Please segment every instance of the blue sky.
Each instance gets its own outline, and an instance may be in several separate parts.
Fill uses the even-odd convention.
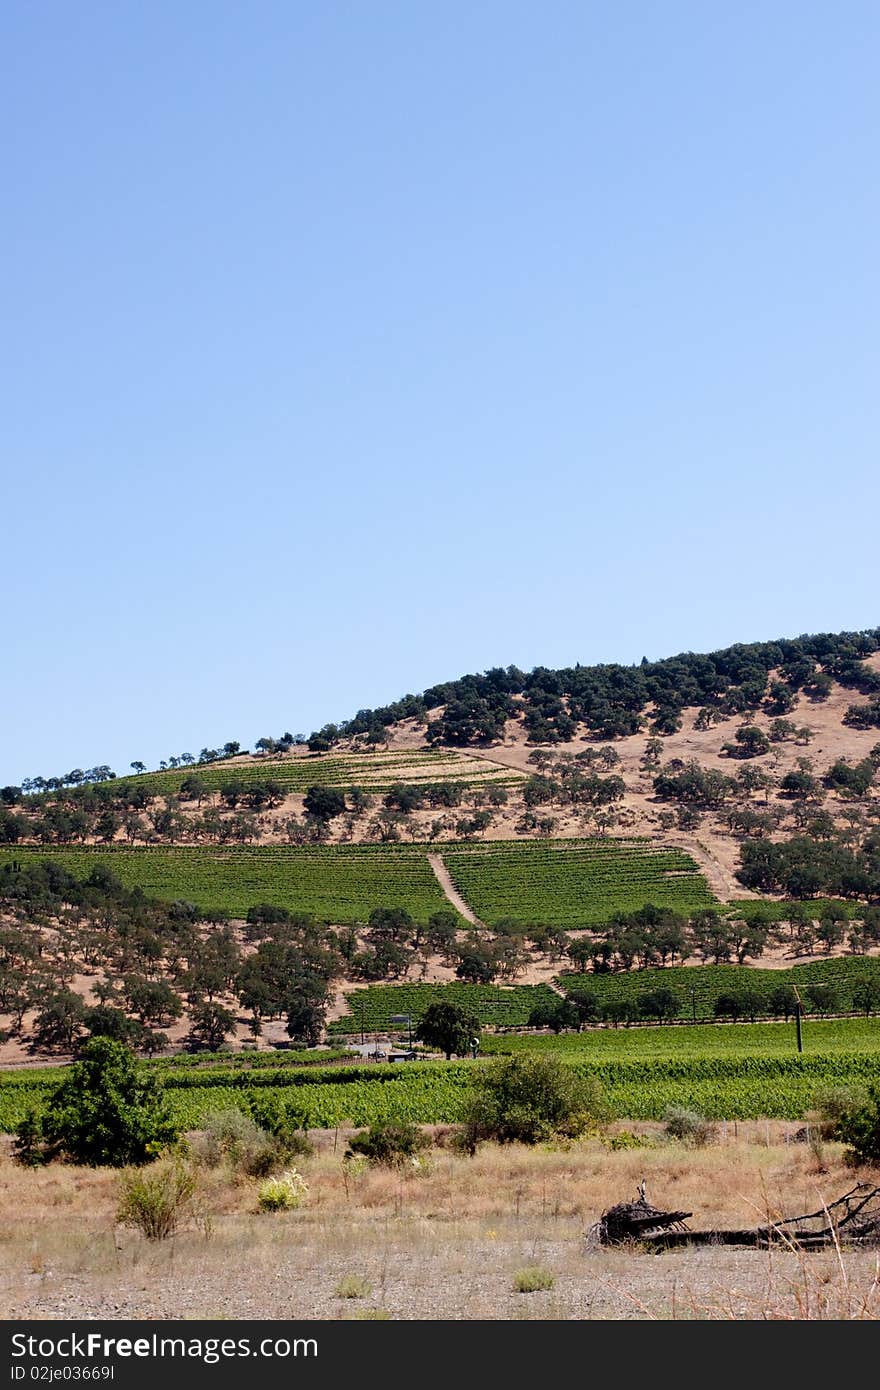
[[[0,110],[5,138],[0,216],[4,654],[0,699],[0,782],[107,761],[118,770],[207,745],[311,728],[473,669],[657,657],[758,639],[878,624],[878,476],[878,7],[872,3],[457,3],[226,3],[7,3],[0,9]]]

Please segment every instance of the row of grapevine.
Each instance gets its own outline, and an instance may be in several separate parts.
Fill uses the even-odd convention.
[[[128,887],[140,886],[147,894],[168,900],[185,899],[208,911],[215,910],[242,917],[253,904],[266,903],[313,914],[320,920],[339,924],[365,922],[375,906],[405,907],[416,921],[424,922],[434,913],[450,907],[431,870],[425,851],[412,846],[346,845],[329,847],[256,846],[155,848],[126,846],[0,850],[0,865],[11,861],[26,864],[50,858],[80,877],[88,875],[97,863],[106,866]]]
[[[756,993],[768,1000],[773,992],[783,986],[795,986],[800,994],[809,985],[823,985],[833,992],[836,1001],[833,1012],[856,1011],[862,1007],[860,989],[867,983],[877,987],[874,1008],[880,1008],[880,958],[867,956],[843,956],[782,969],[774,969],[728,964],[700,966],[673,966],[606,974],[562,974],[555,981],[561,989],[590,991],[603,1004],[624,1000],[635,1002],[646,993],[662,988],[672,990],[680,999],[678,1016],[684,1019],[713,1018],[716,1000],[723,994]],[[805,1009],[815,1011],[808,996],[802,995]],[[770,1013],[769,1003],[763,1012]]]
[[[580,1073],[597,1077],[603,1084],[614,1112],[621,1118],[660,1118],[668,1104],[687,1104],[715,1118],[799,1118],[821,1089],[867,1083],[877,1077],[877,1048],[865,1050],[842,1049],[801,1055],[631,1056],[591,1056],[565,1059]],[[347,1124],[363,1125],[379,1119],[408,1118],[421,1123],[453,1122],[460,1119],[475,1072],[488,1063],[467,1061],[305,1069],[255,1068],[251,1073],[231,1067],[167,1074],[165,1088],[174,1113],[188,1127],[198,1127],[210,1111],[231,1107],[243,1108],[248,1096],[267,1088],[292,1090],[311,1127],[327,1128]],[[13,1131],[30,1107],[44,1105],[54,1083],[44,1074],[20,1073],[14,1078],[0,1077],[0,1130]]]
[[[302,793],[315,784],[343,787],[353,785],[381,793],[394,784],[451,780],[469,783],[500,779],[512,783],[523,780],[525,775],[454,752],[439,750],[404,750],[385,753],[295,755],[285,758],[262,758],[232,764],[226,760],[171,770],[144,773],[117,779],[149,790],[152,795],[174,795],[187,777],[197,776],[210,791],[217,791],[230,781],[242,786],[270,779],[279,783],[289,793]]]
[[[485,1024],[493,1026],[520,1026],[526,1024],[533,1009],[558,997],[548,985],[506,987],[455,982],[447,984],[408,984],[393,986],[373,986],[347,993],[348,1012],[328,1025],[331,1032],[353,1034],[359,1031],[374,1033],[387,1031],[393,1015],[411,1015],[414,1026],[430,1004],[437,1002],[452,1002],[470,1010]]]
[[[634,911],[648,902],[688,913],[717,902],[693,860],[679,849],[657,849],[645,840],[595,839],[581,840],[514,842],[487,842],[465,846],[444,846],[444,859],[460,893],[481,919],[491,925],[505,917],[572,928],[607,922],[614,913]]]
[[[604,1027],[557,1034],[511,1033],[483,1036],[481,1050],[485,1055],[536,1052],[552,1053],[568,1060],[615,1058],[626,1060],[642,1057],[663,1058],[731,1056],[790,1056],[797,1049],[794,1022],[762,1023],[701,1023],[685,1026]],[[823,1019],[811,1017],[803,1022],[802,1038],[806,1054],[863,1051],[874,1056],[880,1074],[880,1018]]]

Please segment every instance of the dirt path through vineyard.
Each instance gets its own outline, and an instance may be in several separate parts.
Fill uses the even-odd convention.
[[[434,875],[446,897],[455,910],[468,921],[474,925],[483,927],[484,925],[462,897],[457,890],[447,867],[440,854],[428,854],[427,858]]]

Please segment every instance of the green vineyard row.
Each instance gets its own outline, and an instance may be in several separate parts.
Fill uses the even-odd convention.
[[[314,914],[320,920],[342,924],[365,921],[374,906],[403,906],[420,922],[449,905],[432,872],[423,846],[397,845],[170,847],[3,848],[0,861],[32,862],[50,857],[78,875],[88,874],[96,863],[104,863],[128,886],[140,886],[146,893],[167,899],[187,899],[203,908],[243,916],[254,903],[264,902]],[[497,842],[486,845],[444,844],[441,851],[460,890],[482,920],[490,923],[507,917],[574,928],[607,920],[614,912],[633,909],[650,902],[687,911],[715,901],[692,861],[677,850],[655,851],[642,841],[599,839],[587,841]]]
[[[443,856],[458,890],[480,918],[490,926],[506,917],[574,929],[604,922],[615,913],[634,911],[648,902],[686,913],[717,903],[691,856],[675,849],[655,849],[645,840],[591,839],[531,843],[503,842],[443,847]]]
[[[394,1015],[410,1015],[414,1026],[431,1003],[452,1002],[473,1012],[483,1024],[498,1026],[525,1026],[533,1009],[558,997],[549,985],[503,987],[455,982],[448,984],[418,984],[391,986],[373,986],[347,993],[348,1013],[330,1023],[327,1030],[332,1033],[386,1032]]]
[[[660,1119],[668,1105],[685,1104],[717,1119],[800,1118],[822,1088],[865,1083],[877,1077],[877,1056],[872,1053],[846,1051],[789,1057],[749,1056],[686,1058],[594,1059],[569,1063],[579,1073],[600,1079],[617,1118]],[[442,1064],[418,1063],[305,1071],[275,1069],[247,1074],[220,1068],[213,1077],[191,1073],[166,1079],[166,1091],[177,1118],[188,1127],[198,1127],[212,1110],[245,1105],[247,1095],[267,1087],[289,1089],[310,1127],[329,1128],[347,1124],[364,1125],[377,1120],[408,1119],[421,1123],[448,1123],[461,1120],[476,1070],[486,1065],[483,1061]],[[0,1130],[13,1130],[30,1107],[46,1102],[47,1086],[40,1078],[31,1077],[28,1084],[9,1085],[0,1080]]]
[[[268,780],[276,781],[289,793],[304,793],[309,787],[317,784],[340,787],[357,785],[374,792],[386,791],[394,784],[453,780],[469,782],[501,779],[510,784],[523,780],[524,774],[484,764],[458,754],[432,750],[410,752],[362,754],[345,757],[319,755],[261,759],[239,763],[230,763],[224,760],[171,770],[145,773],[117,778],[117,784],[129,783],[148,790],[152,795],[176,795],[187,777],[197,776],[209,791],[214,792],[233,781],[243,787]]]
[[[187,900],[204,909],[244,917],[251,906],[264,902],[313,915],[322,921],[340,924],[365,922],[376,906],[404,906],[416,921],[424,923],[435,912],[449,910],[449,904],[433,874],[424,851],[407,846],[344,846],[311,848],[284,846],[138,848],[20,849],[0,851],[0,866],[5,862],[33,863],[50,857],[79,877],[88,875],[97,863],[106,866],[128,887],[140,886],[146,894],[168,900]]]
[[[796,1030],[793,1020],[761,1023],[700,1023],[690,1026],[656,1026],[592,1028],[579,1033],[541,1034],[534,1033],[483,1035],[480,1051],[487,1055],[536,1052],[551,1053],[569,1060],[606,1059],[633,1060],[641,1057],[665,1059],[758,1056],[791,1056],[796,1050]],[[873,1055],[880,1076],[880,1018],[819,1019],[811,1016],[802,1023],[802,1039],[806,1055],[857,1052]]]
[[[647,993],[662,988],[671,990],[679,996],[678,1018],[687,1019],[714,1018],[715,1001],[723,994],[756,993],[768,1000],[772,992],[782,986],[793,985],[801,992],[809,985],[828,985],[837,997],[832,1012],[856,1011],[860,1008],[858,991],[867,981],[877,986],[878,994],[876,1007],[880,1009],[880,957],[844,956],[781,969],[726,964],[699,966],[675,966],[606,974],[561,974],[555,981],[562,990],[589,991],[603,1004],[625,1000],[634,1002]],[[805,1011],[815,1010],[809,998],[803,997]],[[760,1012],[770,1012],[769,1004]]]

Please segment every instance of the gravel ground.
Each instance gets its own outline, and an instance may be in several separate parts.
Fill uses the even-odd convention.
[[[498,1229],[403,1219],[346,1231],[307,1227],[294,1216],[262,1218],[274,1224],[268,1238],[247,1223],[229,1223],[208,1239],[191,1233],[153,1246],[134,1234],[113,1238],[113,1266],[107,1269],[107,1249],[84,1248],[32,1272],[5,1268],[0,1276],[0,1315],[8,1319],[172,1319],[199,1318],[341,1319],[378,1309],[403,1320],[526,1319],[754,1318],[766,1315],[805,1317],[814,1315],[826,1299],[832,1306],[824,1316],[842,1316],[839,1273],[834,1257],[814,1254],[802,1263],[791,1254],[725,1249],[643,1254],[587,1250],[579,1224],[557,1221],[549,1236],[533,1221],[499,1223]],[[516,1271],[535,1264],[555,1276],[552,1289],[533,1293],[513,1292]],[[863,1253],[848,1260],[853,1287],[868,1288],[876,1260]],[[336,1293],[340,1281],[354,1275],[369,1286],[365,1297],[343,1298]]]

